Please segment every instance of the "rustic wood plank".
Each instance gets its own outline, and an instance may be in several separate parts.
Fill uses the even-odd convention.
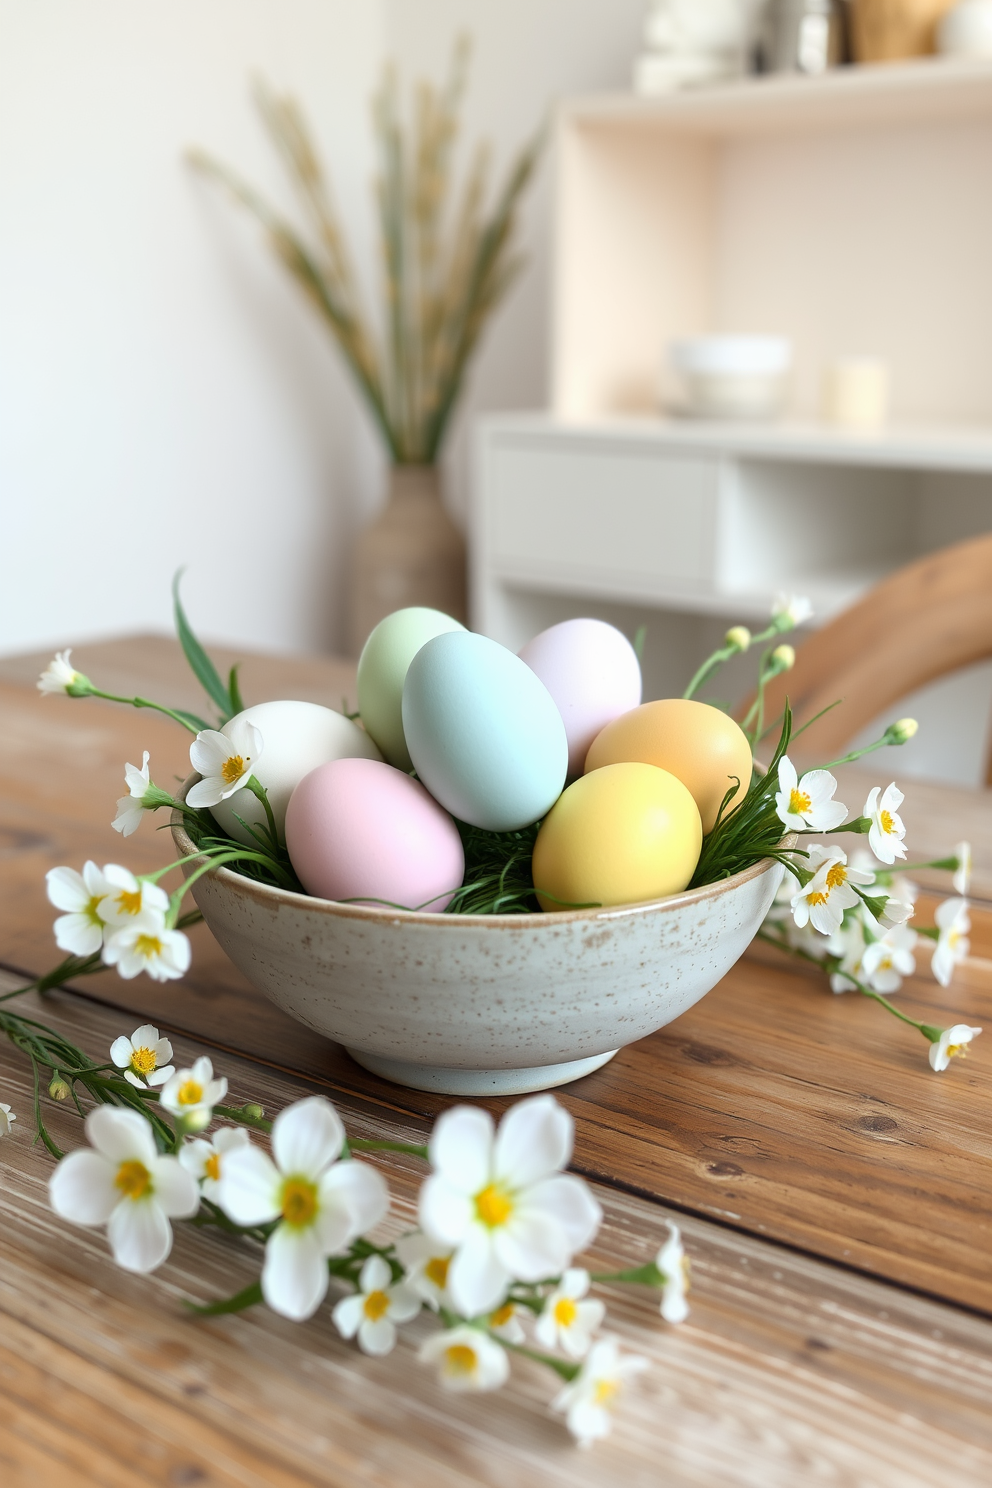
[[[682,1219],[693,1268],[692,1315],[679,1330],[663,1326],[647,1294],[609,1292],[610,1321],[625,1345],[649,1357],[652,1368],[623,1402],[614,1436],[587,1454],[574,1449],[546,1406],[554,1388],[542,1370],[517,1360],[509,1389],[488,1398],[444,1396],[413,1354],[432,1326],[425,1317],[410,1327],[389,1359],[371,1362],[337,1337],[326,1306],[307,1324],[294,1326],[260,1308],[238,1317],[195,1322],[181,1314],[181,1297],[206,1300],[246,1284],[258,1270],[255,1248],[180,1227],[172,1257],[152,1279],[134,1278],[112,1266],[102,1235],[60,1224],[48,1209],[45,1190],[51,1160],[18,1128],[0,1147],[0,1337],[0,1466],[14,1464],[4,1482],[119,1482],[128,1462],[142,1482],[263,1485],[319,1484],[455,1488],[481,1484],[517,1488],[738,1484],[766,1488],[816,1481],[887,1488],[975,1488],[992,1477],[992,1323],[699,1219]],[[651,1256],[664,1236],[664,1208],[600,1187],[606,1219],[593,1256],[596,1266],[635,1264]],[[124,1026],[117,1014],[61,993],[45,1001],[48,1018],[96,1055]],[[308,1086],[232,1056],[223,1062],[236,1098],[259,1097],[272,1113]],[[382,1156],[395,1204],[383,1233],[394,1234],[411,1223],[419,1163]],[[343,1113],[352,1133],[414,1137],[420,1126],[344,1102]],[[0,1045],[0,1091],[25,1113],[29,1082],[13,1049]],[[52,1130],[67,1147],[79,1140],[79,1122],[65,1107],[52,1109]],[[200,1047],[179,1039],[176,1055],[191,1060]]]
[[[982,1042],[942,1078],[929,1074],[923,1041],[862,1000],[832,997],[821,979],[774,961],[747,959],[693,1011],[562,1094],[579,1123],[586,1171],[593,1176],[965,1304],[992,1312],[990,1143],[987,1119],[989,1055]],[[0,895],[10,911],[0,955],[5,964],[38,972],[52,965],[51,911],[42,893],[43,872],[53,863],[124,857],[138,868],[161,865],[167,846],[147,829],[123,843],[109,825],[124,760],[149,747],[159,780],[184,769],[185,742],[169,722],[87,700],[41,699],[22,683],[0,687],[5,742],[0,758],[0,801],[10,846],[0,861]],[[321,1081],[327,1088],[413,1119],[428,1120],[444,1102],[379,1081],[356,1066],[343,1051],[291,1021],[249,987],[200,926],[194,933],[194,966],[186,981],[163,988],[144,979],[125,984],[110,971],[87,981],[85,991],[118,1007]],[[924,976],[906,985],[900,1004],[915,1016],[943,1025],[960,1019],[992,1030],[992,965],[977,959],[946,993]],[[118,674],[136,684],[144,642],[122,643]],[[992,918],[976,917],[978,954],[992,954]],[[942,831],[942,793],[932,787],[928,808],[931,834]],[[989,811],[980,793],[955,793],[972,799],[976,810]],[[979,850],[992,853],[992,831]],[[156,666],[169,670],[160,649]]]

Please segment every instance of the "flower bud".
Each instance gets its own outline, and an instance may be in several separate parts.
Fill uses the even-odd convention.
[[[749,649],[752,637],[747,627],[739,625],[728,630],[725,637],[725,644],[732,647],[741,652],[745,652]]]
[[[258,1121],[264,1119],[264,1108],[259,1104],[255,1103],[251,1103],[245,1105],[242,1109],[245,1117],[249,1119]]]
[[[69,1098],[71,1094],[71,1090],[69,1085],[60,1075],[55,1075],[50,1083],[48,1091],[50,1097],[54,1100],[59,1102],[63,1102]]]
[[[904,718],[889,726],[886,732],[890,743],[901,745],[916,735],[919,726],[917,720],[910,718]]]
[[[791,645],[781,644],[772,651],[770,673],[772,675],[791,670],[795,663],[795,650]]]

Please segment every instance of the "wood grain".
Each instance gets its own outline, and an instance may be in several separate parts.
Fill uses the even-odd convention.
[[[990,1050],[980,1041],[941,1078],[929,1073],[924,1040],[860,998],[831,996],[823,980],[775,960],[745,959],[691,1012],[561,1094],[578,1123],[584,1171],[601,1181],[967,1305],[992,1313],[992,1192],[988,1116]],[[0,862],[0,901],[15,911],[4,927],[2,960],[37,974],[52,965],[51,911],[41,891],[43,872],[55,863],[123,857],[138,868],[161,864],[169,847],[146,829],[123,843],[108,825],[124,758],[139,759],[141,746],[172,769],[182,769],[185,742],[170,723],[85,700],[41,699],[22,684],[0,690],[6,739],[0,759],[0,804],[11,847]],[[444,1102],[379,1081],[355,1065],[342,1050],[297,1025],[249,988],[200,926],[194,933],[194,969],[181,984],[125,983],[109,971],[82,984],[87,995],[199,1037],[219,1048],[255,1055],[275,1067],[305,1075],[335,1093],[412,1121],[428,1121]],[[899,1004],[913,1015],[943,1026],[959,1020],[992,1029],[992,963],[992,918],[977,916],[976,958],[946,993],[925,975],[907,984]],[[131,642],[118,653],[121,676],[140,671],[142,642]],[[956,792],[957,810],[988,811],[988,802],[976,793]],[[942,831],[941,791],[931,787],[932,835]],[[267,689],[279,693],[279,663]]]
[[[543,1369],[515,1359],[510,1387],[496,1396],[445,1396],[414,1356],[433,1325],[426,1316],[405,1330],[393,1356],[373,1362],[336,1336],[327,1305],[305,1325],[292,1325],[259,1308],[238,1317],[195,1322],[182,1314],[181,1299],[210,1300],[248,1283],[259,1270],[255,1247],[179,1227],[172,1257],[151,1279],[136,1278],[114,1268],[101,1233],[61,1225],[46,1205],[50,1159],[17,1126],[0,1147],[0,1467],[4,1488],[83,1484],[310,1485],[424,1488],[611,1488],[725,1484],[785,1488],[814,1481],[861,1488],[971,1488],[992,1478],[992,1323],[699,1219],[681,1219],[693,1271],[692,1314],[678,1330],[662,1325],[650,1294],[608,1290],[610,1327],[652,1366],[621,1404],[614,1436],[588,1453],[577,1451],[547,1407],[555,1386]],[[636,1264],[652,1256],[665,1235],[666,1208],[600,1186],[605,1221],[591,1260],[600,1267]],[[119,1016],[68,994],[45,999],[45,1016],[97,1055],[123,1027]],[[236,1098],[260,1098],[271,1113],[313,1087],[232,1056],[222,1062]],[[392,1235],[411,1224],[422,1166],[408,1159],[380,1157],[394,1195],[394,1211],[382,1233]],[[341,1111],[353,1136],[412,1136],[420,1128],[345,1100]],[[8,1045],[1,1045],[0,1090],[23,1113],[30,1097],[24,1068]],[[79,1120],[63,1107],[52,1109],[52,1129],[67,1148],[79,1142]],[[189,1062],[201,1048],[181,1038],[176,1057]],[[576,1157],[588,1161],[580,1131]]]

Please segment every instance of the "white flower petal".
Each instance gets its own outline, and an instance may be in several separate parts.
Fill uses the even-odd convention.
[[[90,956],[99,951],[103,943],[104,933],[102,925],[96,924],[85,914],[75,913],[58,917],[53,926],[56,945],[70,954],[78,956]]]
[[[554,1217],[564,1230],[572,1254],[585,1249],[593,1240],[602,1220],[602,1211],[587,1184],[580,1178],[567,1174],[560,1174],[544,1180],[528,1189],[526,1195],[526,1208],[541,1208]]]
[[[296,1229],[284,1223],[279,1225],[267,1241],[261,1282],[265,1301],[274,1311],[294,1321],[303,1321],[314,1314],[326,1294],[329,1279],[325,1257],[312,1228]],[[241,1155],[236,1153],[231,1156],[232,1161]]]
[[[364,1309],[364,1297],[360,1292],[345,1297],[338,1301],[332,1311],[332,1319],[342,1337],[350,1339],[355,1336],[365,1316]]]
[[[272,1132],[272,1149],[277,1164],[283,1174],[303,1176],[313,1182],[340,1154],[344,1141],[344,1128],[331,1102],[322,1097],[316,1096],[301,1100],[283,1110],[275,1119]]]
[[[157,1158],[151,1168],[154,1197],[166,1216],[173,1218],[189,1218],[198,1211],[200,1201],[197,1185],[193,1176],[175,1156],[168,1155]]]
[[[422,1184],[419,1199],[419,1220],[424,1231],[441,1245],[454,1245],[459,1244],[474,1221],[475,1214],[473,1200],[464,1190],[452,1186],[445,1176],[435,1173]]]
[[[571,1155],[574,1125],[571,1116],[552,1096],[545,1094],[520,1101],[510,1108],[502,1119],[496,1136],[493,1154],[493,1175],[510,1182],[516,1187],[525,1187],[566,1166]]]
[[[52,1208],[59,1217],[83,1225],[98,1225],[106,1223],[121,1197],[115,1183],[116,1167],[101,1155],[90,1149],[80,1149],[69,1154],[60,1161],[49,1181],[49,1194]]]
[[[124,1069],[130,1065],[133,1049],[132,1041],[126,1037],[120,1035],[112,1044],[110,1050],[110,1056],[113,1063],[119,1068]]]
[[[401,1323],[409,1321],[420,1313],[422,1306],[422,1299],[416,1291],[403,1283],[389,1289],[390,1304],[388,1315],[394,1322]]]
[[[279,1194],[281,1183],[279,1172],[267,1154],[257,1147],[246,1145],[227,1154],[223,1165],[218,1197],[218,1203],[231,1220],[244,1227],[269,1222],[281,1213]]]
[[[396,1327],[387,1315],[378,1319],[365,1318],[358,1331],[358,1343],[363,1352],[371,1356],[384,1356],[393,1350],[396,1340]]]
[[[510,1278],[510,1273],[498,1258],[492,1236],[481,1225],[473,1225],[452,1260],[448,1271],[447,1288],[457,1311],[467,1317],[475,1317],[493,1310],[503,1301]]]
[[[172,1231],[164,1212],[153,1197],[135,1201],[125,1199],[116,1207],[109,1219],[107,1233],[116,1263],[124,1269],[138,1273],[147,1273],[157,1268],[169,1255],[172,1245]]]
[[[82,875],[65,865],[49,870],[46,874],[47,891],[49,900],[56,908],[73,913],[82,912],[87,906],[91,897],[85,885]]]
[[[366,1294],[375,1291],[385,1291],[391,1283],[392,1275],[389,1265],[382,1256],[374,1254],[368,1257],[362,1267],[359,1278],[359,1287],[361,1292]]]
[[[336,1163],[318,1182],[319,1208],[316,1224],[325,1254],[331,1253],[374,1227],[387,1213],[389,1205],[388,1185],[380,1172],[367,1163],[351,1159]]]
[[[510,1220],[493,1233],[493,1244],[496,1256],[507,1273],[527,1282],[533,1282],[558,1274],[572,1257],[565,1230],[555,1215],[540,1207],[526,1208],[521,1205],[516,1208]]]
[[[434,1170],[444,1176],[454,1188],[470,1194],[482,1189],[489,1180],[492,1167],[493,1121],[486,1111],[474,1107],[458,1106],[444,1112],[435,1124],[429,1142],[429,1159]]]
[[[124,1161],[137,1160],[150,1169],[158,1154],[152,1129],[145,1117],[134,1111],[117,1109],[106,1106],[98,1106],[87,1115],[85,1125],[86,1138],[94,1148],[110,1161],[118,1164]]]

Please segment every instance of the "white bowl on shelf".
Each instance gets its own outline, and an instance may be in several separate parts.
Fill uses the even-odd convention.
[[[767,419],[781,414],[785,405],[792,362],[791,342],[785,337],[757,335],[707,335],[672,342],[668,348],[668,365],[678,379],[683,394],[677,411],[692,417],[715,419]]]
[[[516,1094],[558,1086],[597,1070],[625,1046],[670,1023],[702,998],[742,955],[767,913],[783,873],[779,863],[766,859],[732,878],[659,901],[594,910],[503,916],[466,916],[397,911],[328,901],[260,884],[222,867],[198,880],[191,892],[216,940],[253,985],[299,1022],[346,1047],[357,1062],[379,1076],[414,1088],[461,1096]],[[177,850],[194,867],[197,851],[176,811],[171,825]]]

